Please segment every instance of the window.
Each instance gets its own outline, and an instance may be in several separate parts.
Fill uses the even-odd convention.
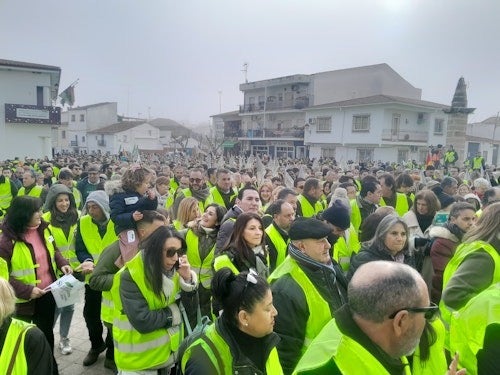
[[[82,136],[82,143],[85,143],[86,139],[85,136]]]
[[[370,129],[370,115],[355,115],[353,116],[353,120],[352,131],[355,132],[368,132]]]
[[[148,135],[151,136],[152,136],[152,130],[148,130]]]
[[[321,156],[324,158],[334,158],[336,157],[335,148],[321,148]]]
[[[43,87],[41,86],[37,86],[36,88],[37,102],[37,106],[43,106],[44,104],[43,91]]]
[[[84,114],[80,114],[80,122],[84,122],[85,120],[85,115]]]
[[[372,148],[359,148],[361,149],[357,149],[357,158],[359,162],[373,161],[374,157],[374,149]]]
[[[317,129],[316,127],[317,132],[331,132],[332,122],[332,118],[330,117],[318,117],[317,120]]]
[[[263,96],[258,96],[258,101],[259,109],[263,109],[264,107],[265,97]]]
[[[75,122],[76,120],[76,116],[77,115],[73,114],[71,116],[71,122]]]
[[[66,139],[66,132],[67,131],[63,130],[61,132],[61,137],[62,139]]]
[[[443,134],[444,123],[444,119],[435,119],[434,128],[434,134]]]

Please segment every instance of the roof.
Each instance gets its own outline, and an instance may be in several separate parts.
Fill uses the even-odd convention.
[[[175,121],[170,119],[161,118],[157,118],[146,122],[149,124],[161,130],[170,130],[174,136],[187,135],[192,135],[192,130],[179,123]]]
[[[87,132],[90,134],[113,134],[131,129],[138,126],[146,123],[146,121],[128,121],[126,122],[120,122],[110,125],[94,130]]]
[[[4,66],[16,68],[34,69],[38,70],[42,70],[61,71],[60,67],[48,65],[31,63],[27,62],[23,62],[10,60],[0,59],[0,66]]]
[[[239,110],[235,110],[235,111],[226,112],[213,115],[209,116],[212,117],[221,117],[234,116],[238,116],[239,114]]]
[[[351,99],[337,102],[323,104],[306,108],[309,109],[316,109],[336,107],[350,107],[367,105],[388,104],[405,104],[414,106],[427,107],[441,109],[448,109],[449,106],[442,104],[426,101],[415,99],[406,98],[394,96],[384,95],[375,95],[367,97]]]
[[[102,103],[97,103],[84,106],[80,106],[72,108],[68,111],[82,110],[85,110],[91,108],[100,106],[110,104],[116,104],[116,102],[100,102]]]

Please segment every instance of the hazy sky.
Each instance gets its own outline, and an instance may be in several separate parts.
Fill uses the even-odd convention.
[[[0,0],[0,58],[60,66],[62,70],[61,91],[79,77],[79,83],[75,90],[76,106],[106,101],[118,101],[118,114],[164,117],[187,123],[207,122],[210,115],[219,113],[219,90],[223,112],[234,110],[244,101],[238,85],[244,81],[242,65],[248,61],[248,80],[252,81],[294,74],[305,74],[382,63],[388,64],[414,86],[422,89],[422,99],[450,105],[459,76],[463,76],[468,84],[469,106],[478,108],[469,121],[480,121],[500,111],[500,0],[323,0],[253,0],[249,1],[229,0],[82,0],[76,1]]]

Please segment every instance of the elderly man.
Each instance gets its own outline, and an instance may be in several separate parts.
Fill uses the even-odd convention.
[[[354,275],[349,285],[348,292],[349,303],[335,313],[335,319],[330,321],[311,344],[296,368],[294,374],[341,374],[345,375],[356,374],[409,374],[410,370],[406,356],[412,354],[418,345],[427,320],[431,320],[438,312],[437,306],[430,303],[426,285],[419,273],[411,267],[394,262],[374,261],[361,266]],[[443,374],[446,370],[446,362],[444,362]],[[454,367],[450,373],[455,374]]]
[[[284,261],[287,254],[287,249],[289,241],[288,232],[295,218],[295,211],[291,204],[281,199],[278,199],[269,206],[267,213],[272,216],[272,223],[265,229],[266,241],[268,248],[270,263],[270,268],[271,272]]]
[[[270,281],[273,294],[274,304],[277,310],[283,312],[276,317],[275,330],[280,336],[281,340],[277,347],[282,367],[285,374],[291,374],[301,356],[311,342],[321,330],[334,316],[334,311],[347,302],[347,282],[339,265],[330,259],[330,244],[327,239],[333,229],[327,224],[314,218],[298,218],[292,225],[289,231],[289,235],[291,242],[288,247],[288,255],[284,262],[270,275]]]

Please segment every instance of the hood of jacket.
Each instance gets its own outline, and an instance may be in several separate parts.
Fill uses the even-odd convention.
[[[43,209],[44,212],[50,211],[55,205],[56,198],[60,194],[68,194],[72,207],[77,207],[75,202],[74,197],[72,190],[63,184],[58,183],[53,185],[49,188]]]
[[[111,180],[104,183],[104,190],[108,196],[111,196],[118,193],[123,193],[125,192],[122,186],[122,184],[121,180]]]

